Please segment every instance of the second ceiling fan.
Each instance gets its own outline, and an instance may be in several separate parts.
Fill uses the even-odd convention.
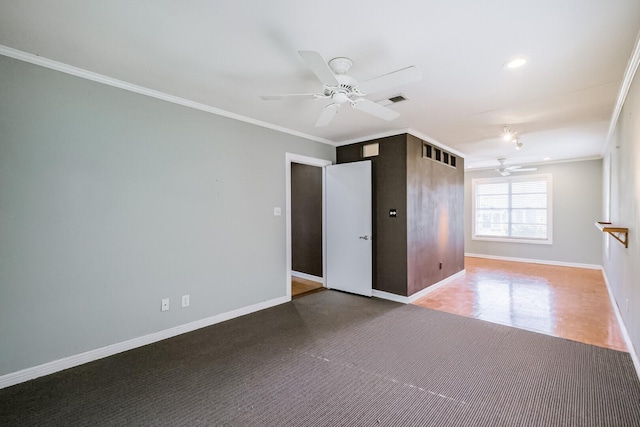
[[[418,81],[423,77],[420,71],[416,66],[411,66],[377,77],[359,84],[355,79],[347,75],[352,63],[350,59],[342,57],[334,58],[327,63],[319,53],[314,51],[299,51],[298,53],[324,86],[321,93],[270,95],[260,96],[264,100],[278,100],[291,97],[315,99],[329,99],[333,101],[324,108],[315,125],[317,127],[327,126],[343,104],[349,103],[353,108],[388,121],[398,118],[399,113],[364,97],[368,94],[389,89],[398,86]]]
[[[506,158],[500,158],[496,160],[501,164],[498,168],[494,168],[496,172],[503,176],[507,176],[511,175],[511,173],[515,172],[519,172],[536,171],[538,168],[524,168],[521,166],[505,166],[504,162],[506,161]]]

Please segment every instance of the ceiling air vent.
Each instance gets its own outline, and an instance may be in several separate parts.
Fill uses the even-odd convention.
[[[384,100],[377,101],[377,103],[383,106],[387,106],[400,102],[405,101],[408,99],[403,95],[399,94],[399,95],[394,96],[387,99],[382,99]]]
[[[396,95],[396,96],[389,98],[389,101],[393,102],[391,103],[396,103],[408,100],[402,95]]]

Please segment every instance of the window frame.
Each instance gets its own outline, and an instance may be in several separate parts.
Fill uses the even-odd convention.
[[[471,240],[516,243],[553,245],[553,195],[552,174],[535,174],[533,175],[512,175],[504,177],[488,178],[480,178],[472,179],[471,198],[471,203],[472,207],[471,214]],[[517,237],[499,236],[486,236],[482,235],[478,236],[476,232],[476,223],[477,219],[476,208],[476,191],[479,184],[511,183],[518,182],[539,181],[540,180],[547,180],[547,239],[537,239]],[[509,212],[511,212],[511,193],[509,196]]]

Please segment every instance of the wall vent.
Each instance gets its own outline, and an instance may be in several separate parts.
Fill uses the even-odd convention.
[[[457,168],[457,160],[456,156],[436,146],[423,141],[423,153],[422,157],[446,165],[450,167]]]

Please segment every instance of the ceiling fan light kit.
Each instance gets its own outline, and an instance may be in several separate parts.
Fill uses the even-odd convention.
[[[337,113],[341,105],[349,103],[352,108],[382,119],[389,121],[393,120],[399,116],[398,112],[365,98],[368,94],[393,88],[393,87],[418,81],[423,77],[417,66],[412,66],[383,75],[360,84],[353,78],[346,74],[354,63],[349,58],[341,57],[334,58],[327,63],[318,52],[310,51],[298,51],[299,54],[323,85],[323,93],[304,94],[266,95],[260,97],[264,100],[278,100],[291,97],[314,99],[329,99],[333,102],[324,108],[315,125],[317,127],[327,126]]]
[[[353,63],[349,58],[342,57],[338,57],[329,61],[328,65],[332,69],[334,73],[339,75],[344,74],[349,71]]]

